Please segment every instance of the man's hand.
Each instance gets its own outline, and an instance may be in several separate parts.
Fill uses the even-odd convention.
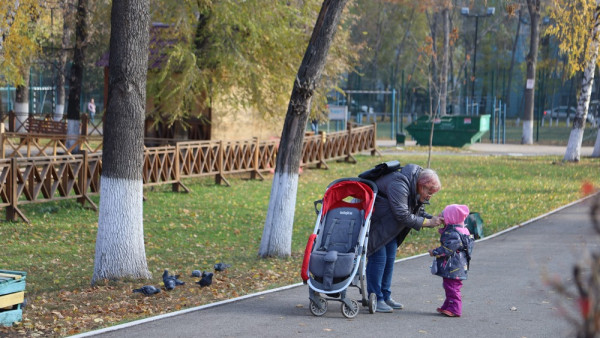
[[[444,218],[439,216],[434,216],[430,219],[426,220],[425,225],[424,223],[423,227],[433,228],[437,226],[444,225]]]

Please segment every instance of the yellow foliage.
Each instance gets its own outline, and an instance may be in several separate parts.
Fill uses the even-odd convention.
[[[596,7],[596,0],[553,0],[553,6],[549,13],[550,18],[554,21],[552,25],[547,28],[546,34],[553,36],[558,40],[561,53],[567,57],[566,68],[567,74],[571,77],[576,73],[583,70],[585,66],[589,61],[591,55],[588,51],[592,36],[592,30],[594,26],[594,11]]]
[[[33,0],[22,0],[18,1],[11,0],[7,1],[2,1],[0,5],[0,31],[2,31],[4,36],[4,40],[0,42],[0,78],[8,83],[15,85],[19,85],[24,83],[23,75],[35,56],[39,53],[39,47],[36,41],[44,38],[42,20],[44,14],[41,10],[39,1]]]

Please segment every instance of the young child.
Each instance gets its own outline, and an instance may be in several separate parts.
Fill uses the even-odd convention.
[[[469,208],[465,205],[452,204],[445,207],[442,213],[444,219],[445,227],[440,229],[441,236],[440,238],[441,246],[435,249],[429,250],[429,254],[436,257],[432,267],[432,272],[439,276],[443,277],[443,287],[445,291],[446,299],[441,307],[437,308],[437,312],[449,317],[460,317],[462,313],[462,305],[461,294],[462,280],[467,279],[467,273],[474,240],[465,226],[464,222],[469,213]]]

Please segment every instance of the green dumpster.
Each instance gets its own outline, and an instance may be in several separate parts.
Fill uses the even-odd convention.
[[[481,137],[489,130],[490,115],[468,116],[470,115],[449,115],[434,119],[434,129],[432,145],[460,147],[480,141]],[[418,145],[428,145],[429,143],[431,128],[431,121],[429,117],[425,115],[420,117],[405,128]]]

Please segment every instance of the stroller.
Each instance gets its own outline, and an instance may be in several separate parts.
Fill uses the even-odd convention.
[[[371,181],[359,178],[344,178],[333,181],[327,188],[323,199],[314,202],[317,219],[314,231],[309,238],[305,251],[301,274],[304,282],[309,288],[310,312],[317,317],[326,314],[329,300],[342,302],[341,311],[346,318],[354,318],[359,312],[358,301],[347,298],[347,290],[349,286],[357,287],[362,294],[362,306],[369,306],[370,313],[374,313],[376,306],[376,295],[372,293],[367,300],[367,291],[365,286],[366,252],[371,215],[377,192],[377,186]],[[321,203],[321,210],[317,209]]]

